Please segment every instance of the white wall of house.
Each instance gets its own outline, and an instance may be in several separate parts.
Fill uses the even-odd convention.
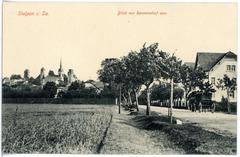
[[[218,81],[218,79],[223,78],[224,74],[228,75],[228,77],[233,78],[237,78],[237,62],[235,59],[231,58],[224,58],[219,62],[210,70],[208,74],[209,74],[209,82],[215,85],[216,91],[213,95],[212,99],[216,101],[221,101],[222,96],[226,98],[227,96],[227,91],[216,88],[216,85]],[[237,91],[235,91],[230,97],[230,101],[232,102],[236,102],[237,100]],[[235,71],[234,69],[235,66]]]
[[[48,82],[55,82],[57,85],[59,82],[59,78],[58,77],[50,76],[46,76],[44,80],[44,84],[46,84]]]

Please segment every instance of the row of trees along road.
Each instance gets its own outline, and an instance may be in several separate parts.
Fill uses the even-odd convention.
[[[155,81],[171,80],[171,107],[169,111],[169,116],[172,117],[173,95],[173,83],[177,83],[181,82],[183,84],[185,91],[185,98],[190,91],[196,87],[198,87],[203,90],[213,92],[212,86],[207,86],[205,84],[209,84],[209,82],[203,82],[207,77],[204,71],[199,68],[197,69],[192,69],[182,63],[182,61],[173,54],[168,53],[163,51],[158,48],[158,43],[155,43],[148,46],[147,47],[145,43],[139,52],[135,51],[129,52],[127,56],[124,56],[119,59],[117,58],[108,58],[102,61],[101,68],[98,72],[99,80],[105,83],[108,87],[112,89],[116,97],[119,96],[119,114],[120,112],[120,107],[122,98],[127,99],[130,104],[132,104],[131,93],[134,93],[136,102],[136,108],[139,112],[138,103],[138,99],[143,85],[145,86],[147,93],[147,100],[146,115],[150,115],[150,102],[151,88]],[[207,87],[210,89],[205,89]]]

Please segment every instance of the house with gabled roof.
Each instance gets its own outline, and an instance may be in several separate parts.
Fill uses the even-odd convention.
[[[198,52],[196,58],[195,64],[195,68],[201,67],[207,74],[208,78],[208,81],[216,88],[216,92],[213,95],[212,99],[216,101],[221,101],[222,96],[223,97],[227,98],[227,92],[228,91],[219,89],[216,87],[218,79],[222,79],[225,74],[229,76],[227,77],[233,78],[237,78],[237,55],[230,51],[229,52],[223,53],[202,52]],[[237,91],[234,91],[234,92],[230,94],[230,101],[232,102],[236,102],[237,100]]]

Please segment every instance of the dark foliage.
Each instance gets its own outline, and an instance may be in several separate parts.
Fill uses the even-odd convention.
[[[215,110],[217,111],[224,112],[228,112],[228,102],[227,98],[222,97],[221,102],[217,103],[216,101],[216,106]],[[237,103],[235,102],[229,102],[231,108],[231,112],[236,113],[237,113]]]
[[[2,97],[5,98],[45,98],[47,97],[47,93],[44,91],[40,89],[37,89],[33,90],[29,87],[19,88],[13,88],[9,86],[3,86],[2,91],[3,91],[2,93]]]
[[[11,80],[16,79],[21,79],[22,78],[21,75],[14,74],[10,76],[10,78]]]
[[[57,87],[55,83],[53,82],[48,82],[44,85],[43,90],[43,92],[45,96],[45,97],[50,98],[52,98],[56,95],[57,91]]]

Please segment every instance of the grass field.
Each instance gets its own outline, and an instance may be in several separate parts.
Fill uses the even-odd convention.
[[[106,130],[112,118],[112,106],[108,105],[69,105],[37,104],[3,104],[2,109],[2,152],[5,153],[86,153],[97,153],[103,139]]]
[[[144,109],[140,108],[140,112],[130,112],[122,108],[121,114],[118,114],[117,105],[83,105],[39,104],[3,104],[2,109],[2,153],[40,153],[44,154],[49,153],[80,154],[215,154],[236,155],[237,151],[237,146],[236,137],[229,134],[219,134],[218,130],[212,131],[204,129],[200,126],[188,122],[181,125],[169,124],[169,119],[166,115],[158,114],[153,111],[151,116],[146,116]]]

